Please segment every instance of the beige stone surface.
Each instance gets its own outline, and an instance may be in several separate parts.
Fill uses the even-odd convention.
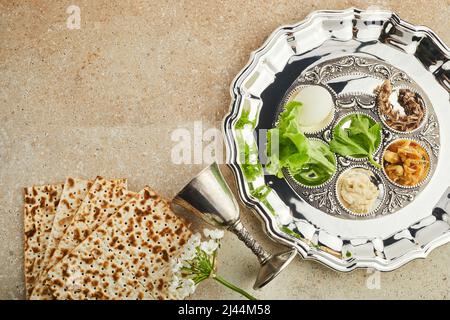
[[[108,177],[128,177],[130,188],[137,190],[148,184],[169,198],[205,165],[175,165],[169,160],[173,143],[170,134],[175,127],[193,130],[194,121],[203,121],[203,128],[217,126],[230,107],[229,84],[248,59],[251,51],[259,47],[269,34],[280,25],[300,21],[311,11],[325,8],[340,9],[352,6],[363,8],[373,5],[394,10],[411,23],[427,25],[436,31],[446,43],[450,43],[449,0],[409,1],[240,1],[151,1],[17,1],[1,0],[0,8],[0,204],[0,299],[24,299],[22,231],[22,186],[61,181],[68,175],[91,178],[99,174]],[[393,299],[414,298],[449,299],[450,282],[450,245],[433,251],[427,259],[413,262],[396,271],[380,274],[380,289],[368,289],[366,282],[372,279],[367,271],[361,270],[346,274],[337,273],[317,263],[297,259],[288,269],[262,291],[254,293],[261,298],[289,299],[340,298],[350,299],[383,298]],[[221,251],[219,273],[250,291],[258,266],[255,258],[232,234],[226,234]],[[193,299],[230,299],[240,297],[209,281],[200,285]],[[278,247],[264,238],[259,222],[249,211],[243,208],[243,221],[260,242],[272,249]],[[81,10],[81,30],[71,30],[66,27],[68,4],[78,5]]]

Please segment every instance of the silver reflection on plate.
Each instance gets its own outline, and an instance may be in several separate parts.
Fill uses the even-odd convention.
[[[254,289],[260,289],[276,277],[293,259],[297,253],[296,249],[292,248],[274,255],[268,253],[251,235],[240,221],[239,207],[217,164],[213,163],[202,171],[194,178],[177,194],[173,200],[174,203],[182,207],[195,214],[213,226],[226,229],[234,233],[257,257],[260,263],[260,269],[254,285]]]
[[[450,185],[450,126],[446,123],[450,117],[450,50],[434,32],[425,27],[412,25],[402,20],[394,12],[371,10],[364,11],[352,8],[347,10],[330,10],[313,12],[303,22],[277,28],[259,49],[252,53],[249,61],[231,84],[231,108],[223,123],[227,149],[227,162],[235,174],[240,196],[246,205],[254,209],[264,222],[269,237],[289,246],[294,246],[304,258],[319,261],[338,271],[350,271],[356,268],[369,267],[384,271],[393,270],[414,259],[426,257],[431,250],[450,241],[450,226],[448,206],[441,205],[443,199],[449,199],[448,189]],[[418,140],[430,150],[434,166],[428,184],[415,189],[396,188],[387,183],[384,205],[375,216],[352,219],[340,211],[332,185],[316,190],[294,190],[287,181],[262,173],[249,176],[240,156],[247,150],[254,150],[261,155],[265,152],[257,147],[264,146],[264,142],[255,139],[255,133],[272,128],[280,111],[279,107],[291,88],[307,83],[324,84],[336,92],[335,106],[343,112],[367,112],[374,116],[377,108],[373,89],[387,79],[401,87],[412,87],[420,92],[428,108],[427,118],[418,130],[410,133],[410,138]],[[403,135],[388,129],[383,131],[385,145]],[[337,157],[342,169],[355,163],[344,157]],[[321,138],[328,142],[331,137],[331,125]],[[252,172],[258,172],[257,164]]]

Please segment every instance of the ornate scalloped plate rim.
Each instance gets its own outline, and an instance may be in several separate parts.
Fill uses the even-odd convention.
[[[278,35],[310,23],[324,14],[359,15],[365,11],[355,8],[344,10],[324,10],[311,12],[303,21],[298,23],[279,27],[268,37],[259,49],[251,52],[249,61],[231,82],[230,89],[231,100],[229,113],[223,118],[223,131],[226,144],[226,160],[237,181],[238,193],[241,199],[249,208],[257,213],[257,217],[261,220],[266,234],[275,241],[291,247],[295,247],[304,259],[317,261],[334,270],[344,272],[349,272],[359,268],[374,268],[381,271],[392,271],[413,260],[426,258],[433,249],[450,242],[450,231],[435,238],[426,244],[388,262],[378,257],[364,260],[345,260],[327,252],[316,248],[303,241],[290,236],[279,229],[274,220],[267,215],[267,211],[262,203],[252,198],[243,182],[243,173],[241,167],[235,160],[235,142],[228,128],[237,118],[239,111],[238,107],[242,95],[236,86],[240,79],[244,79],[260,59],[263,54],[271,48],[271,44],[276,40]],[[409,29],[416,33],[422,33],[432,40],[446,56],[450,56],[450,50],[438,36],[428,27],[420,26],[415,26],[403,20],[395,13],[383,10],[377,12],[387,15],[393,23]]]

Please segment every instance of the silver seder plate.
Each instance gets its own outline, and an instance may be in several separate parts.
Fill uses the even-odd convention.
[[[311,14],[301,23],[277,29],[258,50],[252,53],[250,61],[234,80],[231,87],[232,100],[230,112],[223,122],[227,148],[227,161],[235,173],[241,198],[263,220],[267,235],[276,241],[295,247],[304,258],[317,260],[336,270],[349,271],[361,267],[369,267],[384,271],[393,270],[416,258],[424,258],[434,248],[450,241],[450,160],[450,127],[445,122],[450,116],[450,50],[430,29],[409,24],[392,12],[349,9],[342,11],[318,11]],[[380,161],[384,150],[393,141],[404,138],[418,142],[429,154],[430,168],[427,178],[419,186],[406,188],[391,182],[383,171],[370,167],[368,160],[337,156],[337,173],[324,186],[313,188],[304,187],[285,171],[285,180],[264,173],[265,132],[275,126],[279,114],[292,93],[297,89],[311,84],[323,86],[332,94],[335,107],[334,120],[323,130],[308,137],[330,142],[333,127],[346,115],[352,113],[363,113],[382,124],[382,142],[374,157]],[[415,93],[425,107],[425,118],[420,128],[404,134],[391,128],[382,120],[373,90],[386,80],[390,80],[394,89],[408,89]],[[362,166],[371,169],[377,176],[382,190],[377,207],[367,215],[353,215],[340,205],[336,193],[336,181],[341,173],[349,168]]]

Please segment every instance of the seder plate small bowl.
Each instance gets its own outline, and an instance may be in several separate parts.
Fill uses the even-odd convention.
[[[356,268],[369,267],[384,271],[393,270],[416,258],[424,258],[434,248],[450,241],[450,160],[450,127],[444,123],[450,117],[450,50],[430,29],[412,25],[402,20],[394,13],[386,11],[362,11],[355,8],[341,11],[316,11],[298,24],[280,27],[266,41],[261,48],[252,53],[250,60],[231,85],[231,108],[223,123],[227,150],[227,161],[235,174],[240,197],[264,222],[267,235],[274,240],[289,246],[294,246],[304,258],[316,260],[338,271],[350,271]],[[328,89],[332,95],[335,107],[334,119],[325,129],[306,135],[329,143],[332,138],[332,129],[344,114],[365,113],[382,125],[382,142],[373,158],[382,164],[382,154],[388,144],[397,139],[409,139],[417,141],[426,148],[430,157],[430,170],[426,180],[412,189],[390,183],[383,171],[374,167],[365,159],[337,156],[337,173],[320,188],[309,188],[298,183],[288,175],[283,179],[264,173],[266,132],[275,126],[279,115],[294,90],[306,85],[319,85]],[[417,93],[424,102],[426,113],[425,121],[413,132],[398,132],[388,127],[380,117],[374,91],[386,79],[390,80],[394,88],[408,88]],[[342,208],[336,195],[336,181],[342,172],[354,166],[367,166],[380,177],[384,189],[383,202],[367,215],[355,215]]]

